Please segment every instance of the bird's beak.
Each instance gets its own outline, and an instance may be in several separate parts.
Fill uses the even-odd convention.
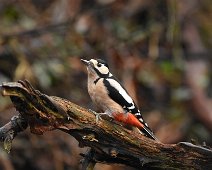
[[[82,59],[81,60],[87,67],[89,65],[89,61]]]

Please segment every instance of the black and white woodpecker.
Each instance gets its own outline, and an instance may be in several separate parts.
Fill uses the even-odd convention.
[[[106,114],[111,117],[117,121],[124,123],[126,125],[130,125],[139,129],[139,132],[152,139],[157,140],[152,131],[144,120],[138,108],[135,103],[126,90],[113,75],[109,70],[108,64],[104,60],[98,59],[92,59],[88,61],[83,59],[80,60],[87,66],[88,76],[88,92],[91,98],[93,103],[97,106],[97,108],[103,112],[98,114]]]

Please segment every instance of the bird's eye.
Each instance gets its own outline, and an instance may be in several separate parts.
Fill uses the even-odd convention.
[[[100,67],[103,65],[100,63],[98,63],[97,66]]]

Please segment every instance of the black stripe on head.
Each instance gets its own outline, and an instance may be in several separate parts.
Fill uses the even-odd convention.
[[[100,80],[100,77],[98,78],[94,81],[94,85],[95,84]]]
[[[99,77],[104,78],[108,78],[110,73],[109,70],[107,62],[101,59],[96,59],[97,63],[97,67],[98,67],[102,68],[100,67],[103,66],[107,68],[108,70],[109,71],[105,74],[104,74],[101,72],[100,72],[99,68],[93,67],[93,68],[98,75]],[[99,66],[98,65],[99,63]]]
[[[102,64],[106,66],[108,69],[109,67],[106,61],[105,61],[101,59],[97,59],[97,62]]]
[[[104,78],[108,78],[110,73],[109,72],[106,74],[102,74],[99,70],[94,67],[95,68],[93,68],[98,75],[99,77]]]

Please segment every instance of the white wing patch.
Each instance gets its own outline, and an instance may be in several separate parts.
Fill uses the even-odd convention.
[[[135,108],[135,107],[134,103],[131,104],[133,105],[128,108],[131,109],[131,110]]]
[[[140,118],[138,119],[142,122],[144,122],[142,118]]]
[[[108,81],[111,85],[112,86],[116,89],[118,90],[118,91],[124,98],[128,103],[132,103],[133,105],[133,106],[130,107],[134,108],[134,105],[132,98],[131,98],[127,93],[116,80],[112,79],[107,79]]]
[[[141,116],[140,112],[136,113],[135,112],[135,116]]]

